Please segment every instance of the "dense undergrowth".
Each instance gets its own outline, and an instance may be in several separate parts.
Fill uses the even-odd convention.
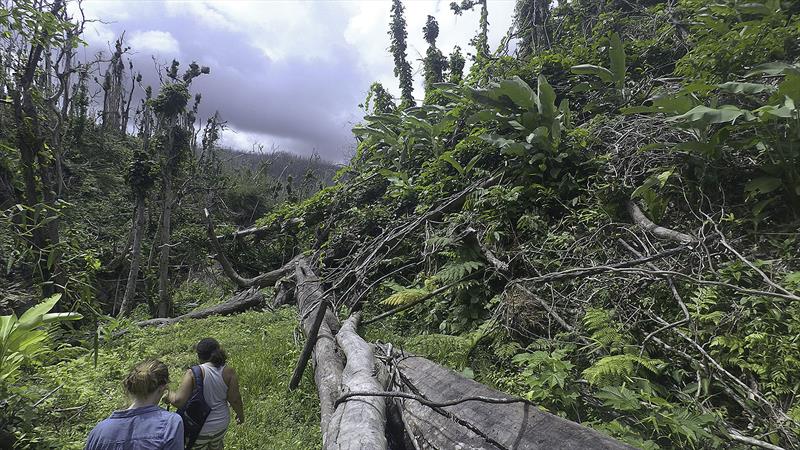
[[[229,215],[215,202],[219,234],[247,224],[257,212],[264,234],[225,242],[225,250],[241,273],[250,275],[278,267],[302,251],[311,256],[340,316],[362,309],[367,320],[397,307],[406,309],[361,329],[364,335],[426,355],[469,376],[643,448],[797,448],[800,444],[800,233],[800,12],[797,1],[560,1],[536,24],[526,12],[543,2],[519,0],[517,24],[518,51],[487,54],[484,29],[480,30],[469,75],[426,72],[425,102],[415,107],[408,95],[397,105],[380,85],[371,87],[365,119],[354,130],[359,149],[336,183],[303,200],[284,184],[285,202],[258,210],[251,187],[219,188],[245,205]],[[176,375],[191,362],[190,344],[210,331],[229,348],[233,363],[243,375],[249,424],[232,430],[230,442],[240,448],[290,447],[317,448],[316,403],[309,378],[297,394],[286,394],[285,383],[300,347],[293,336],[297,318],[286,309],[131,332],[119,341],[101,344],[96,370],[90,350],[64,348],[51,367],[30,360],[24,372],[42,383],[18,382],[9,387],[22,393],[28,406],[44,396],[59,376],[76,381],[77,389],[66,385],[29,412],[17,414],[24,443],[32,437],[29,425],[42,414],[48,439],[76,445],[94,422],[122,403],[117,379],[139,357],[163,355]],[[111,237],[123,242],[128,219],[115,221],[101,195],[122,184],[98,170],[76,170],[73,196],[89,208],[73,217],[67,208],[69,269],[87,293],[71,296],[77,308],[109,330],[116,324],[98,312],[115,312],[116,297],[101,277],[118,250]],[[199,211],[185,209],[176,215],[173,287],[207,268],[208,249]],[[209,304],[229,291],[220,280],[188,283],[174,293],[176,313]],[[20,254],[11,235],[0,236],[8,270],[3,282],[28,296],[36,287],[11,284],[35,268],[31,253]],[[142,318],[155,310],[155,264],[147,264],[138,314]],[[85,320],[80,331],[55,336],[91,350],[91,320]],[[129,158],[136,140],[110,147],[118,159]],[[158,213],[150,210],[147,244],[153,249]],[[104,140],[86,146],[88,155],[101,159]],[[102,233],[92,234],[96,217],[105,220]],[[442,61],[433,37],[431,55]],[[487,4],[463,1],[459,9]],[[89,300],[98,285],[101,301]],[[10,219],[0,225],[16,230]],[[75,154],[65,161],[78,166]]]
[[[226,448],[240,449],[261,448],[315,448],[319,443],[318,405],[312,377],[307,375],[298,391],[288,391],[288,380],[300,349],[295,340],[297,320],[295,311],[287,308],[274,312],[249,312],[230,317],[219,317],[197,320],[162,328],[145,330],[133,329],[126,335],[101,346],[95,365],[93,352],[75,348],[60,350],[66,354],[83,355],[38,370],[35,376],[40,380],[36,385],[37,394],[43,395],[60,385],[60,389],[37,406],[43,410],[51,412],[36,430],[41,440],[34,448],[82,449],[87,435],[95,424],[109,415],[110,411],[126,407],[127,403],[120,381],[133,364],[147,358],[159,358],[169,366],[173,390],[186,368],[196,363],[192,345],[211,334],[224,344],[230,356],[229,364],[236,369],[240,377],[247,421],[245,425],[232,425],[226,439]]]

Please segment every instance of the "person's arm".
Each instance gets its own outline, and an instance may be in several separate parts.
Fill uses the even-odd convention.
[[[225,368],[230,370],[230,380],[228,384],[228,401],[236,415],[237,423],[241,424],[244,423],[245,419],[242,400],[239,387],[238,376],[233,368]]]
[[[165,397],[166,401],[178,408],[182,408],[189,399],[192,392],[194,382],[194,378],[191,368],[184,375],[177,390],[175,391],[169,391]]]

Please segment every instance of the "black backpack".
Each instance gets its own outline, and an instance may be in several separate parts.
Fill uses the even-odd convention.
[[[185,449],[191,449],[198,437],[205,422],[211,411],[211,407],[205,401],[203,390],[203,380],[201,374],[201,370],[199,366],[191,366],[194,377],[194,387],[191,396],[184,406],[176,411],[183,418]]]

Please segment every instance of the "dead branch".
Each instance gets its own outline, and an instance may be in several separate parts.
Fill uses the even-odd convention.
[[[204,213],[207,225],[206,229],[208,238],[211,245],[216,254],[216,258],[221,265],[225,274],[241,288],[258,287],[268,287],[272,286],[281,278],[291,272],[294,268],[294,263],[297,257],[279,269],[264,273],[252,278],[242,278],[236,271],[230,261],[225,254],[223,249],[214,230],[214,225],[208,209],[204,209]]]
[[[216,315],[228,315],[245,311],[249,309],[256,308],[264,303],[264,297],[262,293],[254,288],[252,288],[238,293],[226,302],[212,307],[192,312],[172,318],[159,318],[137,322],[136,325],[140,327],[171,325],[189,319],[198,319]]]
[[[685,244],[697,241],[697,239],[687,234],[657,225],[647,218],[635,202],[631,201],[628,201],[628,211],[635,223],[643,229],[660,238],[672,240]]]

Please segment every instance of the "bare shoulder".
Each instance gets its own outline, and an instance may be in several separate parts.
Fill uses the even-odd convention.
[[[232,367],[226,365],[223,369],[222,373],[223,379],[225,382],[229,384],[232,379],[237,376],[236,372],[235,371]]]

